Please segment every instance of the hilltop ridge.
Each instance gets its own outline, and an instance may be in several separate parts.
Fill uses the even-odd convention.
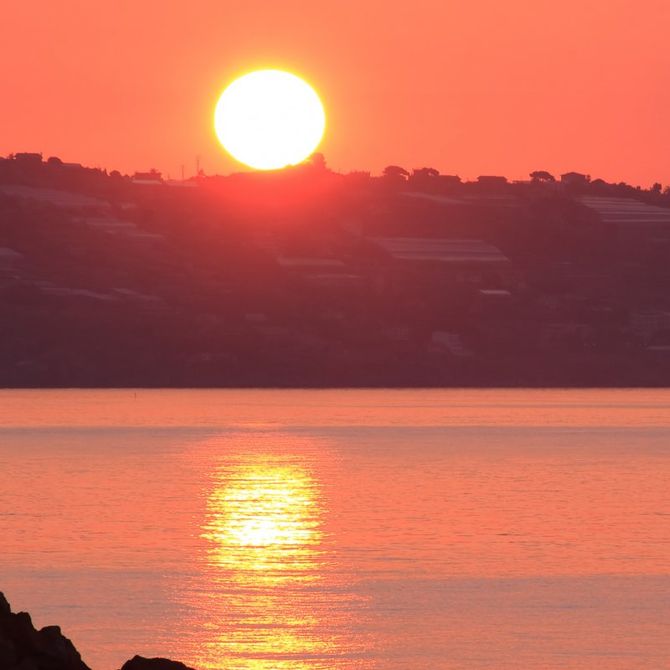
[[[504,177],[484,176],[470,183],[425,167],[411,172],[391,165],[377,178],[366,173],[336,174],[318,154],[307,164],[276,173],[255,173],[165,181],[156,170],[127,176],[31,154],[19,154],[0,160],[0,387],[131,386],[654,386],[670,384],[670,192],[656,183],[649,191],[569,172],[558,180],[545,171],[535,171],[527,182],[508,182]]]

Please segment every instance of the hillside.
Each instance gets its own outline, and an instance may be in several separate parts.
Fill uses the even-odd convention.
[[[125,177],[26,153],[0,161],[0,386],[506,386],[650,386],[670,384],[670,195],[566,175],[562,183],[541,176],[522,184],[486,176],[468,184],[426,168],[411,173],[391,167],[378,179],[363,173],[341,175],[330,172],[321,160],[282,173],[201,177],[183,182],[164,182],[156,172]]]

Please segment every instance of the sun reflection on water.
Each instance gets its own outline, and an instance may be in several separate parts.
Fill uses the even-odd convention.
[[[240,670],[311,670],[343,666],[332,660],[343,653],[341,635],[336,632],[343,615],[333,603],[337,598],[326,578],[328,564],[324,547],[324,502],[318,480],[303,459],[276,453],[236,455],[217,471],[214,488],[208,496],[206,520],[202,528],[202,536],[207,542],[210,611],[218,617],[210,623],[211,633],[200,647],[195,667],[211,669],[228,668]]]
[[[224,481],[212,491],[208,501],[208,518],[202,536],[210,541],[209,561],[225,571],[234,582],[267,587],[281,582],[312,581],[319,578],[318,566],[322,536],[318,486],[308,470],[295,464],[279,464],[266,457],[251,457],[229,468],[223,474]]]

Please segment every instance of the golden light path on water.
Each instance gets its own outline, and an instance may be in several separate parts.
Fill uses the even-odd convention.
[[[343,584],[337,584],[327,575],[329,563],[324,546],[324,499],[319,483],[302,455],[274,448],[267,451],[231,454],[216,470],[213,487],[207,497],[205,522],[202,527],[202,537],[206,542],[207,582],[201,591],[207,602],[197,608],[211,618],[203,623],[204,634],[197,646],[197,657],[191,659],[193,666],[207,670],[227,668],[238,670],[314,670],[324,668],[370,667],[358,655],[360,648],[356,633],[351,634],[359,604]],[[271,436],[267,435],[259,438],[261,446]]]
[[[295,465],[276,465],[261,456],[240,464],[227,474],[227,482],[213,491],[208,502],[208,519],[203,536],[213,543],[210,557],[213,562],[231,573],[234,581],[275,586],[286,581],[309,581],[318,579],[318,560],[321,537],[320,522],[321,511],[318,505],[316,483],[305,469]]]

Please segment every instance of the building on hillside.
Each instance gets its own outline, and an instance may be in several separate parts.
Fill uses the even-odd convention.
[[[438,175],[437,178],[441,186],[456,186],[462,183],[461,177],[457,175]]]
[[[496,247],[484,241],[475,239],[394,237],[374,237],[369,239],[390,261],[391,284],[396,275],[414,276],[435,281],[447,280],[478,285],[499,286],[505,285],[510,281],[512,274],[512,265],[507,257]]]
[[[455,264],[508,264],[509,260],[498,248],[481,240],[473,239],[396,237],[375,237],[370,239],[387,253],[395,260],[413,262],[431,262]]]
[[[590,176],[575,172],[569,172],[561,175],[561,184],[568,186],[580,186],[587,185],[590,181]]]
[[[620,198],[592,196],[594,197],[581,197],[580,202],[595,211],[603,222],[620,237],[629,237],[637,239],[653,236],[667,239],[670,235],[670,208],[650,205],[631,198]]]
[[[42,154],[40,153],[23,152],[14,154],[14,160],[18,163],[23,166],[29,167],[33,167],[38,166],[42,164]]]
[[[132,182],[135,184],[155,185],[163,183],[162,174],[158,170],[153,169],[147,172],[135,172],[132,178]]]
[[[487,175],[482,175],[477,178],[477,183],[482,186],[503,186],[508,184],[507,178],[503,176]]]

